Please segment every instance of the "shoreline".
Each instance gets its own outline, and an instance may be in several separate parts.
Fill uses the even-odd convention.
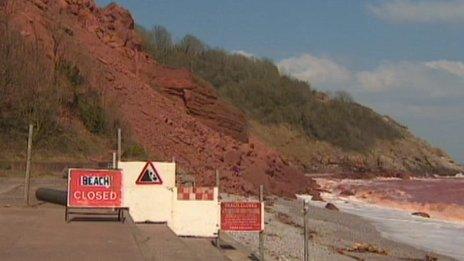
[[[461,199],[464,194],[464,179],[460,178],[446,178],[442,179],[430,178],[416,178],[407,180],[403,180],[395,178],[378,178],[371,180],[347,179],[321,178],[314,179],[322,189],[321,197],[329,197],[332,199],[336,198],[342,201],[358,202],[377,206],[393,210],[399,210],[407,212],[411,214],[415,212],[425,213],[432,219],[460,224],[464,224],[464,200]],[[454,188],[450,188],[449,185],[454,185]]]
[[[442,254],[460,260],[464,260],[464,251],[461,247],[464,243],[462,236],[464,232],[464,207],[460,197],[463,191],[462,186],[463,182],[462,178],[442,179],[416,179],[406,180],[387,178],[380,178],[372,180],[363,180],[324,178],[316,179],[322,190],[321,197],[325,202],[310,201],[315,206],[324,207],[327,202],[333,203],[342,211],[359,216],[373,223],[385,238],[413,246],[424,250]],[[412,212],[419,212],[423,216],[413,215]]]
[[[310,232],[309,251],[311,260],[370,260],[374,259],[387,260],[409,259],[416,260],[423,260],[427,257],[434,257],[440,260],[455,260],[451,257],[438,254],[432,251],[423,250],[405,243],[386,238],[372,221],[363,217],[340,211],[335,211],[309,205],[308,226]],[[272,260],[302,260],[303,254],[303,222],[302,211],[303,201],[299,199],[285,199],[271,196],[266,198],[265,231],[266,235],[265,247],[267,256]],[[256,252],[258,248],[258,235],[254,233],[228,233],[230,237]],[[223,201],[234,200],[250,200],[250,198],[226,194],[221,194]],[[370,245],[373,251],[369,252],[355,251],[357,245]]]
[[[312,205],[322,209],[328,202],[336,205],[342,212],[354,215],[365,220],[376,227],[376,228],[384,238],[414,247],[423,251],[429,251],[443,255],[458,260],[464,260],[464,249],[461,248],[464,243],[464,238],[461,237],[464,233],[464,224],[460,222],[447,221],[416,216],[411,215],[409,212],[385,207],[367,203],[360,201],[348,201],[327,197],[323,197],[327,202],[315,201],[309,201]]]
[[[427,219],[438,221],[462,225],[464,225],[464,206],[453,204],[424,204],[412,202],[400,202],[386,199],[382,199],[381,196],[370,194],[369,197],[364,198],[355,196],[345,197],[340,197],[338,199],[352,202],[356,202],[368,205],[379,207],[390,210],[395,210],[404,212],[410,214],[415,212],[426,213],[431,216]]]

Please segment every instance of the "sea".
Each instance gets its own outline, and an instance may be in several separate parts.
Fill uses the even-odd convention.
[[[362,217],[370,221],[385,238],[404,243],[426,251],[430,251],[464,261],[464,220],[461,220],[461,208],[464,209],[464,179],[455,179],[411,180],[407,181],[382,179],[367,181],[354,180],[341,182],[344,190],[350,182],[357,191],[362,191],[361,196],[340,196],[336,193],[323,193],[322,196],[325,201],[334,203],[341,211]],[[425,210],[431,210],[431,218],[427,218],[411,215],[415,210]],[[325,207],[326,202],[309,201],[312,206]],[[375,200],[366,200],[367,195],[374,195]],[[387,193],[380,197],[381,193]],[[392,202],[399,202],[393,205]]]

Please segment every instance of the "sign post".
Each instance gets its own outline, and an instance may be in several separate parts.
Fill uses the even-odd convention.
[[[263,230],[262,221],[263,216],[262,209],[262,202],[221,202],[221,230],[226,231],[232,231],[255,232],[259,232]]]
[[[112,167],[113,169],[117,169],[118,168],[117,164],[118,165],[117,161],[116,152],[113,152],[112,155]]]
[[[259,233],[259,244],[260,260],[263,261],[264,261],[264,227]],[[263,197],[263,185],[260,185],[260,189],[259,193],[260,201],[261,205],[263,205],[264,198]]]
[[[303,208],[304,230],[304,261],[309,261],[308,236],[308,229],[307,218],[308,208],[308,204],[305,199],[304,201]]]
[[[121,128],[118,128],[117,133],[117,161],[119,162],[121,161],[122,153],[122,133]]]
[[[29,206],[30,200],[29,201],[30,185],[30,180],[31,162],[32,146],[33,126],[31,123],[29,126],[28,140],[27,147],[27,159],[26,166],[25,185],[24,191],[25,203],[28,207]]]
[[[261,184],[260,189],[260,198],[259,202],[221,202],[221,231],[255,232],[259,232],[259,250],[260,260],[264,260],[264,212],[263,187]]]
[[[68,196],[66,214],[66,220],[68,220],[68,208],[103,209],[121,209],[122,205],[122,172],[119,170],[101,170],[79,169],[70,169],[68,177]],[[120,213],[118,211],[118,218],[120,217]]]
[[[220,203],[220,179],[219,172],[220,171],[216,170],[216,186],[218,189],[218,200]],[[221,228],[219,227],[218,229],[216,243],[216,247],[219,249],[221,249],[220,242],[220,234]]]

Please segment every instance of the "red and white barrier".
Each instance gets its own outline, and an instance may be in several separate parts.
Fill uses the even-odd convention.
[[[175,163],[145,162],[119,162],[118,165],[122,170],[123,174],[123,195],[124,193],[123,205],[129,209],[129,212],[135,222],[165,222],[177,235],[188,236],[215,237],[219,228],[220,220],[220,205],[218,201],[218,189],[214,187],[187,187],[175,188]]]
[[[214,200],[214,187],[181,187],[177,188],[178,191],[177,196],[177,200]]]
[[[174,198],[173,203],[172,218],[168,225],[177,235],[184,236],[216,237],[220,222],[220,205],[218,201],[218,191],[217,187],[206,188],[200,187],[196,188],[188,187],[183,187],[181,188],[174,188]]]

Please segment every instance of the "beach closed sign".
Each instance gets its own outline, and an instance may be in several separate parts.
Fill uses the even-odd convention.
[[[225,231],[245,231],[250,232],[254,231],[258,232],[264,230],[264,225],[263,204],[259,202],[221,202],[221,229]]]
[[[119,170],[100,170],[78,169],[70,169],[68,177],[68,207],[93,208],[113,208],[122,206],[122,172]]]

